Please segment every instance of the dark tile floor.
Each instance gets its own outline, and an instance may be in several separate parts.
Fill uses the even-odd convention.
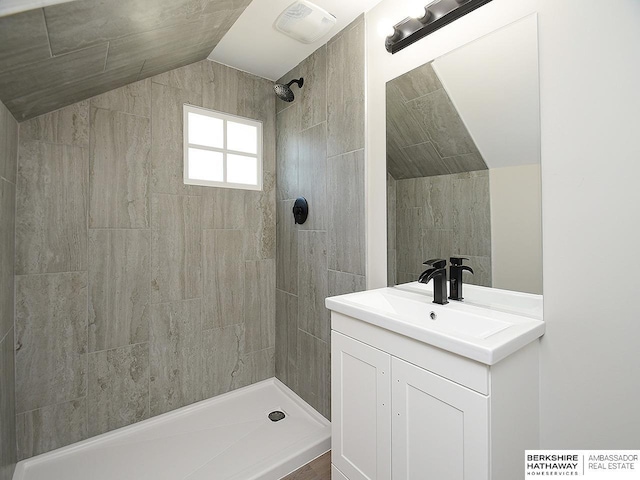
[[[286,476],[282,480],[331,480],[331,451],[330,451],[315,459],[294,472]]]

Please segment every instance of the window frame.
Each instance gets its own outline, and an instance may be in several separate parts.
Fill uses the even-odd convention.
[[[263,121],[243,117],[184,103],[183,108],[183,181],[185,185],[191,185],[259,191],[263,191]],[[194,148],[209,151],[223,153],[223,181],[214,181],[189,178],[189,148]],[[223,121],[223,148],[210,147],[189,142],[189,113],[212,117]],[[227,182],[227,154],[257,158],[257,185]],[[227,125],[228,121],[256,127],[257,131],[257,150],[256,154],[227,149]]]

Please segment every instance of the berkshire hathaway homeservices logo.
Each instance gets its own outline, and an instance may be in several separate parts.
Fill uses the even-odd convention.
[[[640,480],[640,451],[628,450],[615,451],[607,450],[590,451],[586,450],[567,451],[561,450],[526,450],[525,455],[525,479],[536,477],[580,477],[584,479],[617,480]]]

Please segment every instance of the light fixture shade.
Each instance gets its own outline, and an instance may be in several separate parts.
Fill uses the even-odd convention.
[[[280,14],[275,23],[274,26],[278,31],[302,43],[309,44],[315,42],[329,32],[336,23],[336,18],[328,12],[320,7],[306,0],[297,0]]]

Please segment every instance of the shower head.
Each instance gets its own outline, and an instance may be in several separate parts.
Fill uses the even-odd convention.
[[[296,83],[300,89],[304,85],[304,80],[302,77],[299,79],[295,79],[286,84],[274,84],[274,90],[277,96],[282,100],[286,102],[292,102],[294,99],[294,94],[291,88],[291,84]]]

